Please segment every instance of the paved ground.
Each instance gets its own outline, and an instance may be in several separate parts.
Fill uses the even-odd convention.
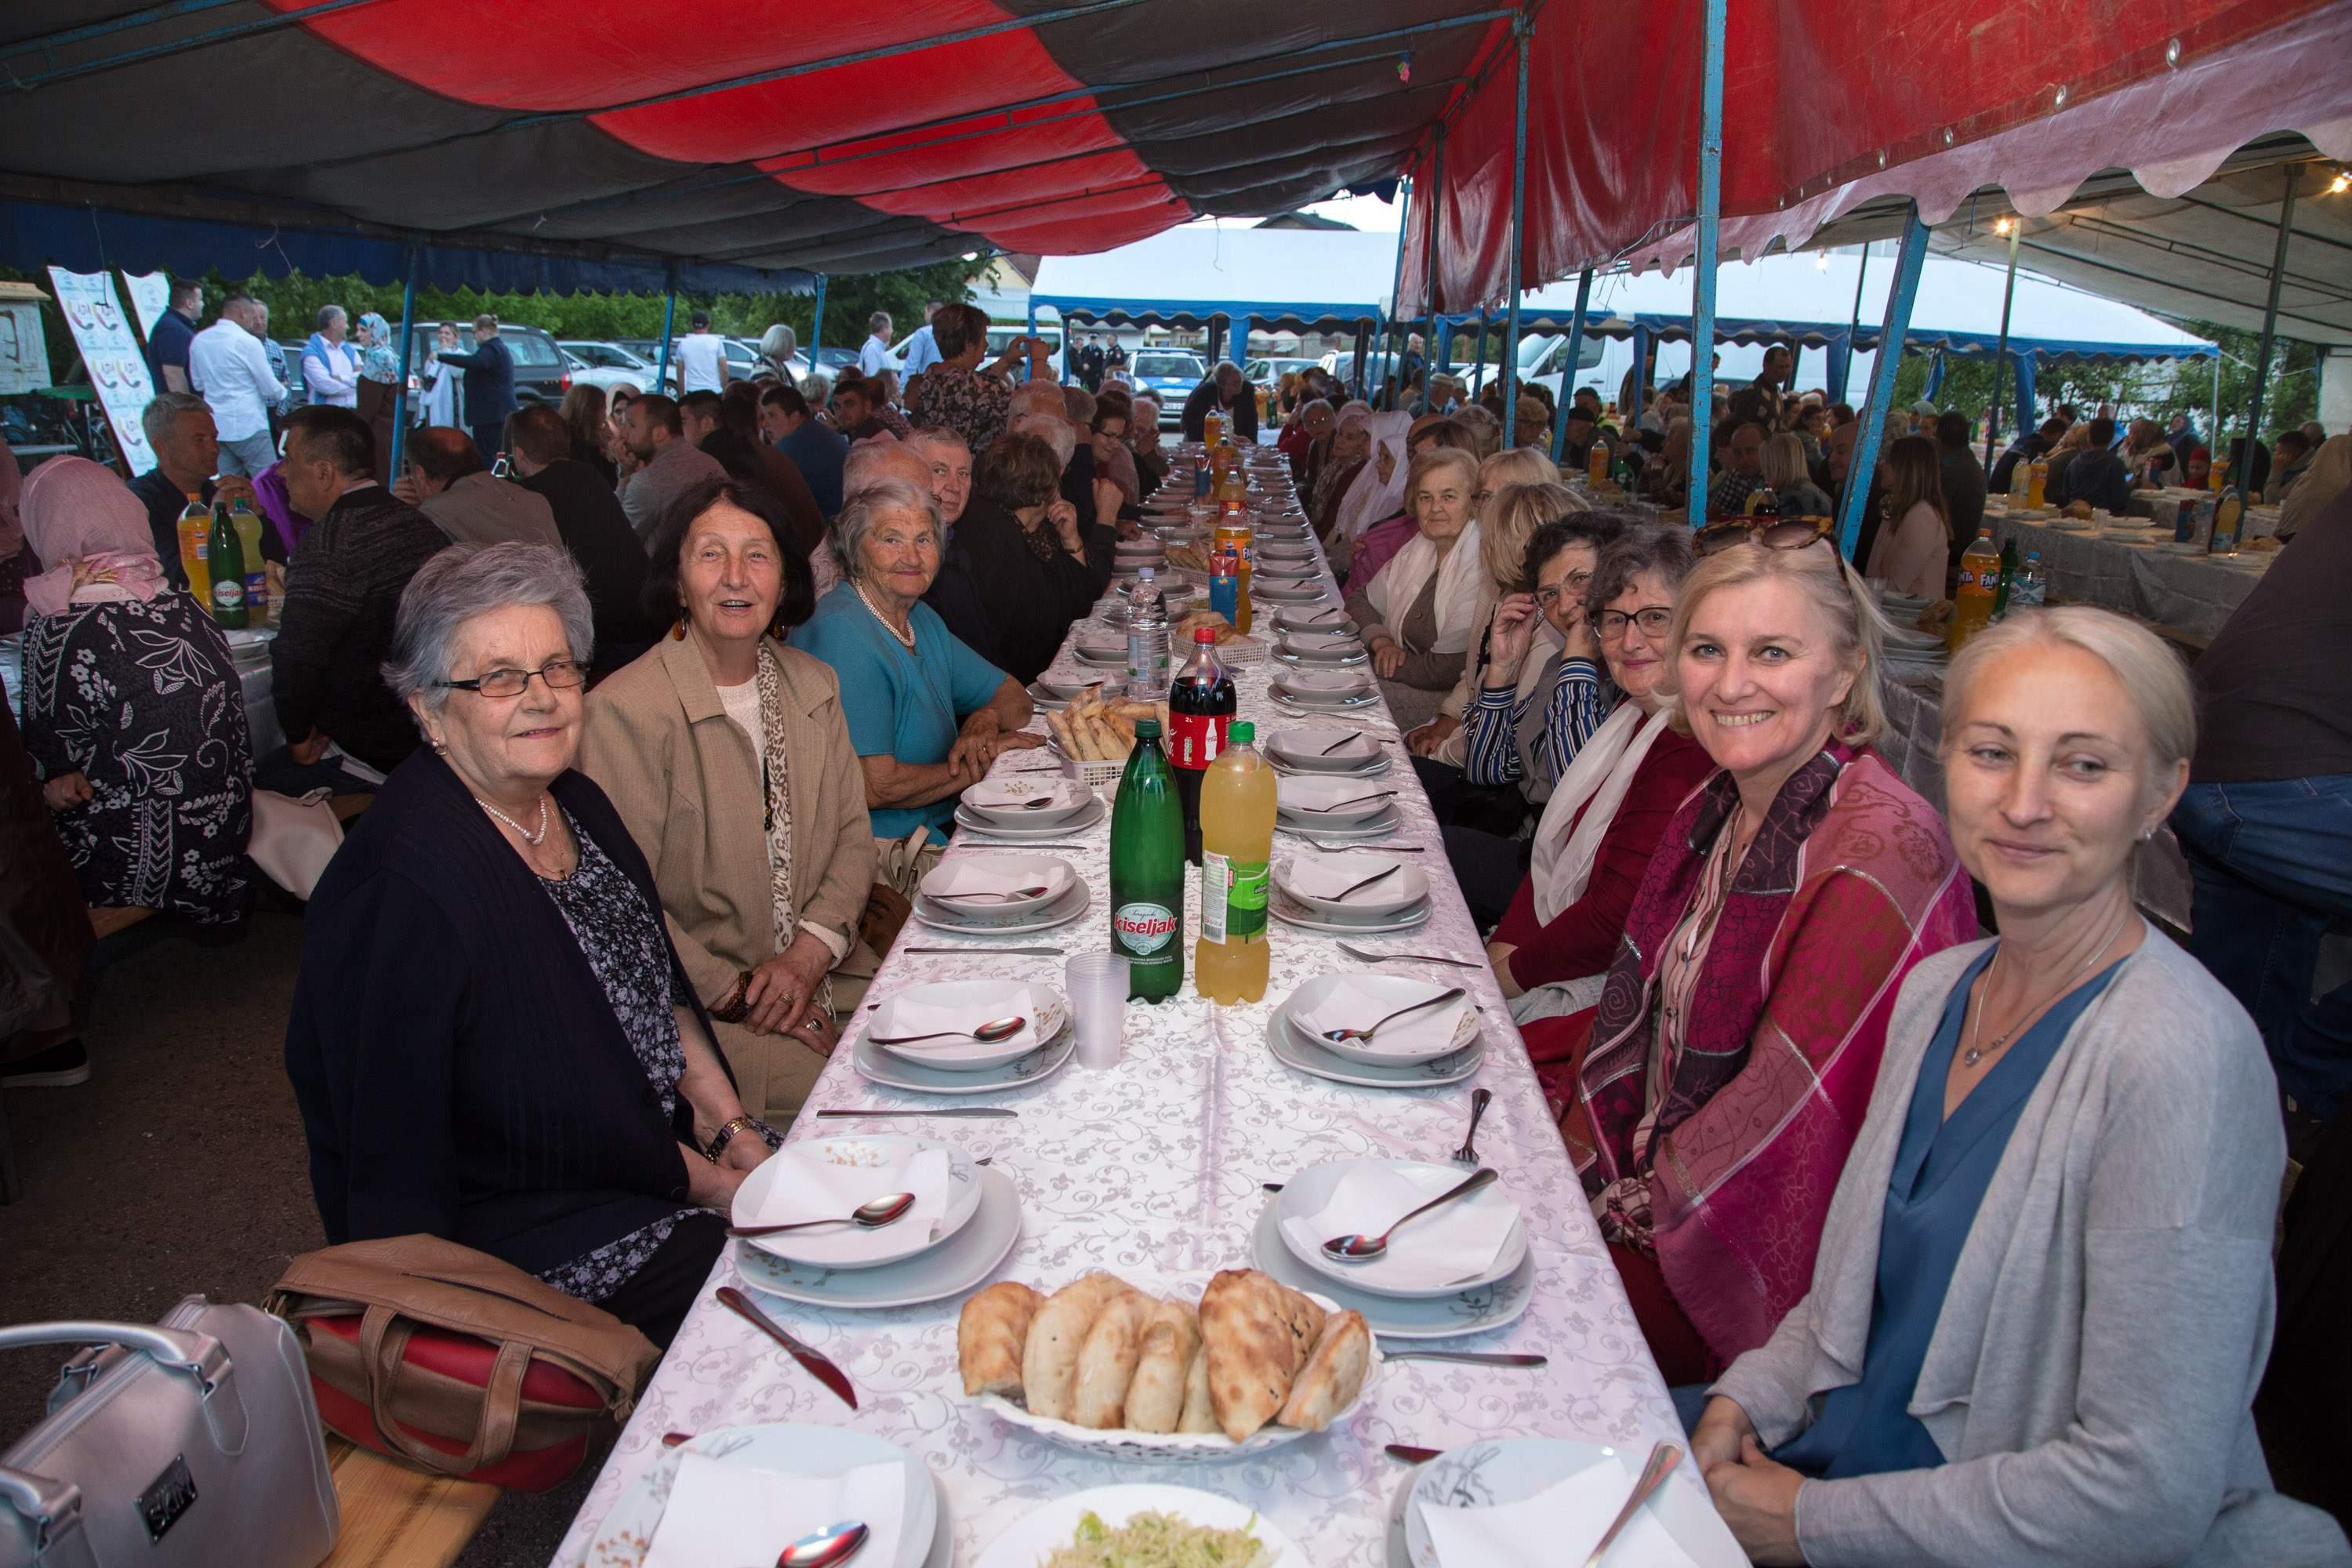
[[[257,913],[243,942],[213,949],[137,927],[117,939],[136,944],[103,975],[88,1033],[94,1064],[90,1082],[71,1089],[8,1090],[5,1100],[28,1194],[21,1203],[0,1208],[0,1323],[75,1317],[152,1321],[191,1291],[219,1300],[258,1301],[294,1255],[323,1244],[308,1184],[302,1130],[281,1064],[282,1033],[298,971],[300,921],[291,914]],[[541,1496],[507,1495],[461,1563],[471,1568],[520,1568],[549,1560],[592,1478],[585,1473],[568,1488]],[[47,1351],[0,1352],[0,1448],[38,1419],[62,1353]]]

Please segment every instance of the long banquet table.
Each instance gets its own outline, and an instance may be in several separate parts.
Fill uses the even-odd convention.
[[[2029,550],[2041,553],[2053,598],[2098,605],[2210,639],[2279,557],[2268,552],[2243,551],[2231,557],[2174,553],[2158,543],[2173,538],[2169,526],[2153,526],[2130,538],[2056,529],[2042,521],[2009,518],[1998,507],[1989,506],[1985,516],[1997,545],[2015,542],[2021,560]]]
[[[952,1523],[952,1563],[966,1565],[1013,1521],[1044,1500],[1097,1485],[1153,1480],[1201,1487],[1250,1504],[1301,1544],[1317,1565],[1386,1563],[1390,1510],[1411,1477],[1381,1449],[1391,1440],[1440,1448],[1505,1435],[1568,1437],[1629,1447],[1636,1457],[1682,1431],[1629,1308],[1492,973],[1405,961],[1370,965],[1339,952],[1334,940],[1274,922],[1271,984],[1261,1004],[1220,1007],[1185,990],[1157,1006],[1129,1005],[1121,1062],[1108,1070],[1071,1066],[1038,1084],[977,1101],[1016,1109],[1017,1121],[830,1122],[827,1131],[913,1131],[961,1140],[1018,1184],[1022,1240],[992,1278],[1055,1288],[1095,1268],[1194,1287],[1218,1268],[1253,1266],[1252,1236],[1269,1183],[1321,1162],[1381,1155],[1444,1161],[1462,1140],[1474,1086],[1496,1094],[1476,1137],[1481,1154],[1523,1208],[1537,1269],[1533,1305],[1516,1323],[1443,1347],[1544,1353],[1550,1365],[1535,1373],[1426,1363],[1389,1363],[1349,1422],[1244,1461],[1176,1468],[1085,1458],[1012,1428],[962,1397],[954,1337],[961,1298],[880,1312],[811,1309],[752,1291],[755,1301],[845,1370],[860,1395],[854,1414],[749,1325],[711,1300],[719,1286],[750,1287],[730,1253],[721,1258],[594,1484],[554,1562],[586,1564],[606,1511],[658,1455],[663,1434],[748,1423],[798,1422],[848,1426],[897,1443],[932,1471]],[[1374,971],[1469,985],[1484,1012],[1488,1053],[1473,1080],[1427,1090],[1360,1089],[1301,1075],[1273,1059],[1264,1037],[1274,1006],[1313,974]],[[876,980],[877,998],[915,981],[1013,976],[1060,984],[1061,959],[1002,955],[1003,945],[1055,945],[1072,954],[1108,946],[1108,819],[1060,852],[1094,891],[1077,923],[1039,935],[989,940],[909,925]],[[1404,935],[1356,940],[1363,950],[1481,958],[1478,936],[1446,866],[1432,813],[1384,706],[1350,716],[1386,748],[1403,821],[1388,842],[1417,845],[1435,900],[1430,923]],[[789,1138],[819,1136],[812,1110],[952,1104],[864,1082],[851,1062],[859,1023],[851,1025]],[[1289,722],[1268,698],[1271,661],[1236,668],[1239,711],[1265,734]],[[998,772],[1036,767],[1048,752],[1024,749],[999,758]],[[960,834],[950,858],[1021,847],[976,844]],[[1188,965],[1199,912],[1188,888],[1184,942]],[[1686,1464],[1667,1484],[1704,1488]],[[954,956],[914,955],[909,946],[957,948]],[[1078,668],[1066,642],[1055,669]],[[1267,606],[1256,628],[1273,641]],[[1276,860],[1300,841],[1281,836]]]

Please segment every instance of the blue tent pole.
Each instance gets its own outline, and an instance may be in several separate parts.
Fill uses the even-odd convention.
[[[1520,332],[1531,22],[1525,11],[1514,19],[1516,59],[1516,90],[1513,152],[1512,198],[1509,232],[1508,302],[1503,357],[1503,450],[1515,447],[1518,381],[1517,362]]]
[[[1450,373],[1450,358],[1442,355],[1439,347],[1441,338],[1450,343],[1450,335],[1439,319],[1436,297],[1439,226],[1442,217],[1442,185],[1445,135],[1443,122],[1437,128],[1433,163],[1432,184],[1424,219],[1427,231],[1425,241],[1426,282],[1423,303],[1432,326],[1425,354],[1421,414],[1430,413],[1431,386],[1441,364]]]
[[[1703,64],[1694,316],[1692,329],[1692,434],[1689,452],[1688,521],[1695,529],[1705,522],[1712,480],[1710,436],[1723,133],[1722,125],[1727,0],[1706,0],[1703,28]]]
[[[2242,456],[2233,481],[2242,498],[2253,495],[2253,462],[2276,336],[2276,324],[2296,202],[2298,164],[2285,165],[2284,193],[2254,383]],[[2218,426],[2214,438],[2219,442]]]
[[[1833,390],[1835,401],[1844,402],[1850,398],[1850,375],[1853,353],[1856,351],[1862,305],[1866,279],[1869,247],[1867,241],[1863,246],[1858,266],[1855,296],[1837,384]]]
[[[1648,326],[1637,325],[1632,336],[1633,357],[1633,392],[1629,409],[1624,412],[1627,427],[1625,434],[1629,441],[1636,437],[1642,413],[1647,403],[1650,390],[1650,357],[1653,352],[1652,336]]]
[[[1352,363],[1352,379],[1359,396],[1367,402],[1370,401],[1366,377],[1370,324],[1370,320],[1359,320],[1355,331]]]
[[[1436,319],[1433,364],[1444,366],[1443,374],[1452,376],[1454,325],[1450,319],[1440,316]]]
[[[1926,383],[1922,395],[1924,400],[1933,402],[1938,394],[1946,374],[1946,361],[1944,349],[1938,348],[1933,353]]]
[[[668,384],[667,378],[670,360],[678,268],[677,262],[673,260],[667,264],[666,276],[667,288],[663,333],[657,362],[657,391],[666,393]]]
[[[827,274],[820,273],[816,277],[812,325],[809,344],[809,353],[813,369],[816,363],[816,353],[821,346],[827,280]]]
[[[410,246],[400,322],[401,350],[393,417],[393,433],[388,471],[396,479],[400,476],[407,418],[407,391],[412,366],[415,340],[415,297],[421,257],[421,247],[415,245]]]
[[[1915,201],[1910,204],[1873,371],[1868,402],[1860,416],[1861,429],[1841,507],[1840,551],[1851,561],[1858,538],[1927,251],[1928,231]]]
[[[2013,216],[2009,220],[2007,268],[2000,336],[1995,359],[1996,378],[1990,406],[1985,460],[1988,470],[1993,466],[2000,420],[2000,406],[2003,392],[2003,378],[2008,361],[2008,346],[2017,261],[2021,237],[2022,219]]]
[[[1562,374],[1562,384],[1556,409],[1550,450],[1552,460],[1557,464],[1562,456],[1567,412],[1573,402],[1574,378],[1579,365],[1585,330],[1593,271],[1589,267],[1580,273],[1575,310],[1571,321]]]
[[[1384,384],[1393,387],[1402,346],[1399,331],[1398,302],[1402,289],[1407,237],[1412,208],[1412,193],[1409,181],[1403,187],[1400,198],[1400,227],[1391,291],[1388,307],[1384,316],[1382,376]]]
[[[1470,395],[1474,402],[1484,386],[1490,307],[1481,304],[1475,363],[1474,367]]]

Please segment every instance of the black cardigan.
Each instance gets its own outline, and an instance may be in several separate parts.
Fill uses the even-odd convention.
[[[533,1272],[555,1267],[677,1210],[688,1200],[679,1140],[691,1141],[691,1110],[682,1098],[668,1120],[559,909],[439,756],[421,748],[395,770],[320,878],[308,909],[302,963],[285,1049],[309,1143],[313,1190],[331,1243],[425,1232],[488,1252]],[[551,793],[654,905],[660,907],[646,862],[602,790],[576,770],[558,777]],[[694,996],[672,952],[679,994]]]
[[[955,529],[955,547],[986,610],[993,646],[979,650],[992,663],[1025,686],[1053,662],[1072,623],[1090,616],[1097,594],[1092,566],[1055,546],[1051,560],[1041,560],[1024,539],[1023,526],[1015,516],[987,500],[975,497]]]

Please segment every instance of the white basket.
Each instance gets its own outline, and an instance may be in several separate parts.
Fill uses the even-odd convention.
[[[1057,743],[1049,743],[1049,748],[1060,760],[1063,771],[1066,775],[1099,793],[1114,793],[1126,767],[1126,759],[1101,761],[1076,759],[1063,752]]]

